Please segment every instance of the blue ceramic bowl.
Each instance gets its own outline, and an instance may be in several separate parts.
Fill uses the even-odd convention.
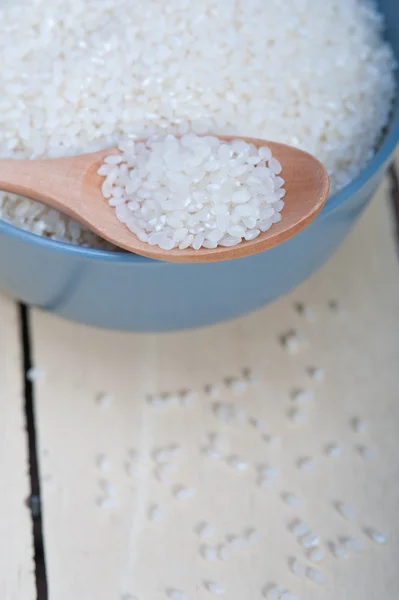
[[[99,251],[51,241],[26,232],[0,220],[0,290],[14,296],[23,302],[80,322],[101,327],[137,331],[163,331],[202,326],[241,315],[268,303],[291,290],[318,269],[336,249],[347,234],[374,193],[382,178],[399,140],[399,98],[388,133],[377,155],[360,176],[338,194],[331,198],[317,219],[300,234],[282,245],[258,255],[227,262],[195,265],[157,262],[134,255]],[[393,46],[399,63],[399,0],[380,0],[379,5],[386,18],[388,38]]]

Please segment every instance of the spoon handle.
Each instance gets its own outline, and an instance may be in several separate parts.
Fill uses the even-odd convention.
[[[23,160],[11,159],[4,159],[0,160],[0,190],[12,193],[33,199],[41,202],[52,208],[61,208],[65,213],[67,208],[64,204],[65,199],[68,198],[68,191],[73,184],[74,160],[68,159]]]
[[[79,216],[82,210],[82,201],[84,196],[81,192],[85,184],[85,180],[91,171],[95,172],[99,160],[97,153],[61,158],[31,160],[0,159],[0,190],[16,194],[33,199],[73,217]]]

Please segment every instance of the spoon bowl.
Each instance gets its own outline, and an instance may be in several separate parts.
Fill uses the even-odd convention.
[[[275,158],[282,164],[286,193],[284,199],[285,205],[282,211],[282,220],[251,241],[243,241],[235,246],[195,250],[191,248],[166,250],[142,242],[117,219],[114,208],[110,206],[102,194],[101,187],[104,180],[97,172],[105,157],[120,152],[115,148],[109,148],[94,153],[55,159],[21,160],[8,159],[0,160],[0,189],[39,201],[68,215],[111,243],[130,252],[161,261],[196,263],[228,260],[252,255],[274,247],[293,237],[311,223],[324,206],[329,192],[329,177],[323,165],[313,156],[299,149],[286,145],[254,138],[234,136],[217,136],[222,140],[229,142],[238,139],[253,144],[258,148],[267,144]]]

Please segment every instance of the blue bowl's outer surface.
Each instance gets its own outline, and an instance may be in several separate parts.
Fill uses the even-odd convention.
[[[377,188],[399,140],[399,99],[396,104],[392,123],[380,151],[364,172],[353,182],[330,200],[315,221],[301,233],[278,247],[254,256],[226,262],[193,265],[156,262],[134,255],[98,251],[50,241],[25,232],[0,220],[0,290],[10,294],[28,304],[36,306],[73,320],[101,327],[137,331],[162,331],[206,325],[241,315],[267,303],[291,290],[315,271],[328,259],[349,231]],[[399,62],[399,0],[379,0],[380,9],[386,16],[387,34]]]

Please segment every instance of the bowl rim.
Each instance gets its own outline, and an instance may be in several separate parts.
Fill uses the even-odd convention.
[[[175,263],[162,262],[138,255],[122,251],[118,252],[84,247],[67,242],[58,241],[38,235],[20,228],[0,218],[0,235],[5,234],[19,241],[31,243],[44,249],[69,254],[89,260],[113,262],[118,263],[142,263],[147,265],[154,264],[170,265]],[[383,166],[393,154],[399,141],[399,119],[397,115],[399,98],[397,98],[395,106],[395,116],[392,124],[384,138],[383,142],[373,158],[359,175],[341,190],[329,199],[315,221],[323,218],[342,204],[350,197],[358,192]]]

